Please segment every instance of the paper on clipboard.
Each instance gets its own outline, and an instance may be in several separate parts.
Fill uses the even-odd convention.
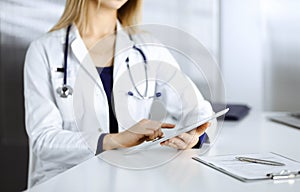
[[[193,157],[193,159],[219,171],[224,173],[237,179],[244,182],[261,180],[270,179],[275,179],[269,176],[271,174],[278,174],[283,173],[284,170],[289,172],[296,173],[300,172],[300,162],[293,160],[277,154],[269,152],[270,153],[263,153],[243,154],[227,155],[200,157]],[[244,156],[252,158],[261,159],[279,162],[286,164],[283,166],[276,166],[260,164],[240,161],[235,158],[239,156]],[[296,174],[295,177],[299,177]]]
[[[212,120],[225,114],[229,111],[229,108],[227,108],[212,115],[196,123],[186,127],[177,129],[177,130],[166,132],[168,133],[165,133],[164,137],[161,138],[153,141],[142,143],[142,144],[135,147],[130,148],[124,153],[126,154],[130,154],[136,152],[140,150],[146,149],[152,146],[160,143],[169,139],[177,136],[183,133],[190,131],[203,124]]]

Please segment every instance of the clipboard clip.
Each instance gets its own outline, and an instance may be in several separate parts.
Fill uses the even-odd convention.
[[[266,174],[267,177],[274,180],[287,179],[291,179],[295,178],[300,177],[300,171],[296,171],[282,170],[281,172],[277,173],[270,173]]]

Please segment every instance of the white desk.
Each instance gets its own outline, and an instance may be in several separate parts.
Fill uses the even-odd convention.
[[[169,161],[163,165],[148,169],[136,170],[121,168],[110,164],[97,157],[91,159],[33,188],[29,191],[66,191],[79,192],[86,191],[91,192],[95,191],[99,192],[110,191],[194,191],[228,191],[232,192],[237,191],[254,191],[256,192],[261,191],[265,192],[268,191],[277,192],[300,191],[300,178],[293,181],[282,181],[278,182],[270,181],[262,181],[250,183],[244,183],[219,172],[191,159],[191,157],[197,154],[198,150],[186,150],[178,156]],[[257,112],[253,111],[243,121],[236,123],[230,122],[226,122],[217,141],[206,155],[214,155],[236,153],[241,153],[271,151],[281,154],[294,159],[300,161],[300,151],[299,147],[300,141],[300,130],[275,123],[266,120],[265,116]]]

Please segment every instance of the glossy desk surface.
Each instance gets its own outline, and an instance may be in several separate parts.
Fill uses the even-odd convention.
[[[172,158],[168,158],[168,160],[160,159],[163,153],[157,151],[144,156],[144,159],[137,157],[133,159],[123,158],[114,151],[109,153],[105,152],[101,157],[95,157],[41,184],[34,187],[29,191],[67,191],[78,192],[87,191],[91,192],[96,191],[145,191],[203,191],[207,192],[212,191],[227,191],[231,192],[238,191],[256,191],[268,191],[277,192],[300,191],[300,179],[293,180],[271,181],[273,180],[244,183],[217,171],[191,159],[191,157],[198,154],[200,150],[188,150],[180,152],[165,149],[164,153],[168,154],[173,154]],[[300,161],[300,130],[269,121],[266,117],[269,114],[252,111],[246,118],[239,122],[225,122],[220,134],[218,138],[209,151],[203,155],[219,155],[245,153],[260,152],[275,152],[294,159]],[[145,168],[147,165],[140,163],[146,159],[154,162],[157,158],[156,166]],[[131,169],[135,165],[140,166],[140,169]],[[109,164],[106,157],[112,158]]]

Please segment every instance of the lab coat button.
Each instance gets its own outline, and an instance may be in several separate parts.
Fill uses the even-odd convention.
[[[100,128],[97,129],[99,130],[97,131],[102,132],[102,129]]]

